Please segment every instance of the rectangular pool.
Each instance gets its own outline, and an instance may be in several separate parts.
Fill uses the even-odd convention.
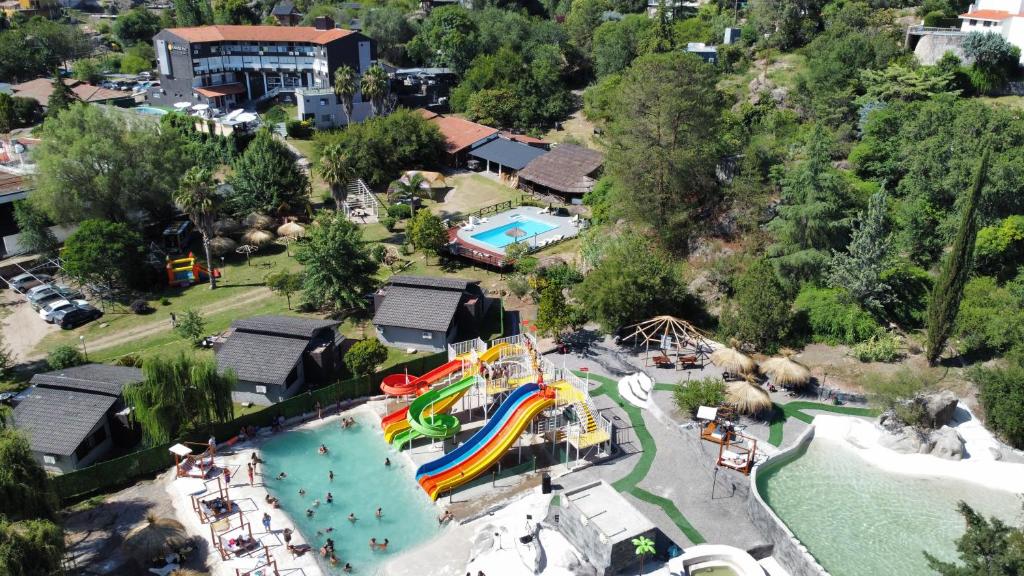
[[[437,511],[414,480],[414,473],[399,454],[390,450],[378,431],[379,423],[367,414],[357,414],[357,426],[342,430],[337,420],[313,429],[290,431],[268,441],[261,447],[261,456],[266,462],[261,468],[269,492],[280,499],[280,504],[300,533],[292,541],[310,544],[318,558],[320,549],[329,537],[333,540],[339,564],[333,569],[321,562],[330,572],[339,573],[346,562],[351,563],[356,574],[373,574],[390,556],[408,550],[438,534]],[[370,551],[369,539],[389,540],[387,551]],[[328,455],[319,455],[318,448],[323,443],[329,450]],[[333,504],[325,503],[328,491],[333,495]],[[354,524],[346,518],[353,512],[358,520]],[[277,480],[280,471],[287,472],[287,479]],[[384,514],[378,519],[374,515],[379,506]],[[313,517],[307,517],[306,510],[313,510]],[[385,466],[385,458],[390,458],[391,466]],[[330,470],[334,472],[334,480],[329,479]],[[273,526],[275,532],[285,526]]]
[[[497,248],[502,248],[517,241],[529,239],[539,234],[555,229],[557,226],[544,222],[523,217],[504,225],[472,235],[471,238],[479,242],[487,244]]]

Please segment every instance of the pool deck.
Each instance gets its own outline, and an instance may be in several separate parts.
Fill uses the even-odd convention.
[[[541,247],[553,242],[574,237],[579,234],[580,228],[574,225],[571,217],[565,216],[558,216],[546,213],[544,208],[528,206],[522,206],[487,217],[484,221],[480,221],[471,228],[463,226],[456,230],[455,239],[460,245],[470,248],[474,248],[504,256],[506,248],[496,246],[473,238],[473,236],[514,222],[519,218],[527,218],[553,226],[553,229],[529,237],[524,240],[533,248]]]

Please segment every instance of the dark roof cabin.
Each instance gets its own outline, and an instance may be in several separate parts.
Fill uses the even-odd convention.
[[[519,172],[519,187],[526,191],[544,194],[554,194],[567,199],[580,198],[594,187],[604,160],[603,156],[600,152],[571,144],[561,144],[545,155],[535,158]]]

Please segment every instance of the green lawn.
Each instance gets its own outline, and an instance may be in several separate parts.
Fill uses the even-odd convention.
[[[447,178],[448,185],[455,189],[446,196],[446,202],[426,203],[432,212],[442,218],[448,218],[465,216],[482,208],[510,200],[517,201],[522,196],[522,192],[479,174],[472,173],[453,176]]]

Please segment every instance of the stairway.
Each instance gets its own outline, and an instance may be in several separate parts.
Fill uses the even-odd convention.
[[[366,221],[377,221],[380,212],[381,204],[362,179],[356,179],[346,184],[347,197],[343,204],[344,212],[351,217],[353,212],[364,215]]]

